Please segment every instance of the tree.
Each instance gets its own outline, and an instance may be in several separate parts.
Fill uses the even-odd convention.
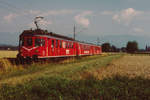
[[[111,48],[110,43],[106,43],[102,44],[102,51],[105,52],[110,52],[111,50]]]
[[[117,50],[116,46],[112,45],[111,48],[111,52],[117,52]]]
[[[127,46],[126,44],[126,48],[127,52],[131,53],[135,53],[138,49],[138,43],[135,41],[128,41]]]

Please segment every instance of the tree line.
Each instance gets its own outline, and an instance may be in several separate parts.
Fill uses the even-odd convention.
[[[112,45],[109,43],[103,43],[102,46],[102,51],[105,52],[124,52],[133,53],[138,52],[139,48],[138,47],[138,43],[135,41],[128,41],[126,45],[126,47],[118,48],[116,46]]]

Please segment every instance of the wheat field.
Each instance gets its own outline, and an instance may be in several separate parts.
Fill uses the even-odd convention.
[[[18,52],[19,51],[11,51],[5,50],[1,50],[0,53],[0,58],[15,58]]]
[[[142,77],[148,79],[150,79],[150,56],[146,55],[126,55],[121,58],[113,61],[106,67],[102,67],[97,70],[93,71],[91,71],[87,74],[91,74],[93,75],[99,79],[101,80],[102,79],[115,76],[117,75],[121,76],[130,77],[128,78]]]

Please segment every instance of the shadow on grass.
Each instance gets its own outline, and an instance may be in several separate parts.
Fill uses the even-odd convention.
[[[116,76],[112,77],[114,78],[108,78],[101,80],[99,80],[92,76],[89,76],[87,79],[83,80],[71,80],[59,77],[53,77],[41,78],[33,80],[27,83],[15,85],[16,86],[5,84],[3,84],[0,88],[0,99],[3,100],[150,100],[150,80],[148,79],[144,79],[140,77],[135,77],[137,78],[129,79],[128,77]]]

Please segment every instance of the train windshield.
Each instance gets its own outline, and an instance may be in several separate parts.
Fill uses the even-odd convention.
[[[26,41],[27,46],[32,46],[33,42],[32,38],[27,38]]]
[[[35,41],[35,46],[44,46],[45,44],[45,40],[44,39],[36,38]]]

